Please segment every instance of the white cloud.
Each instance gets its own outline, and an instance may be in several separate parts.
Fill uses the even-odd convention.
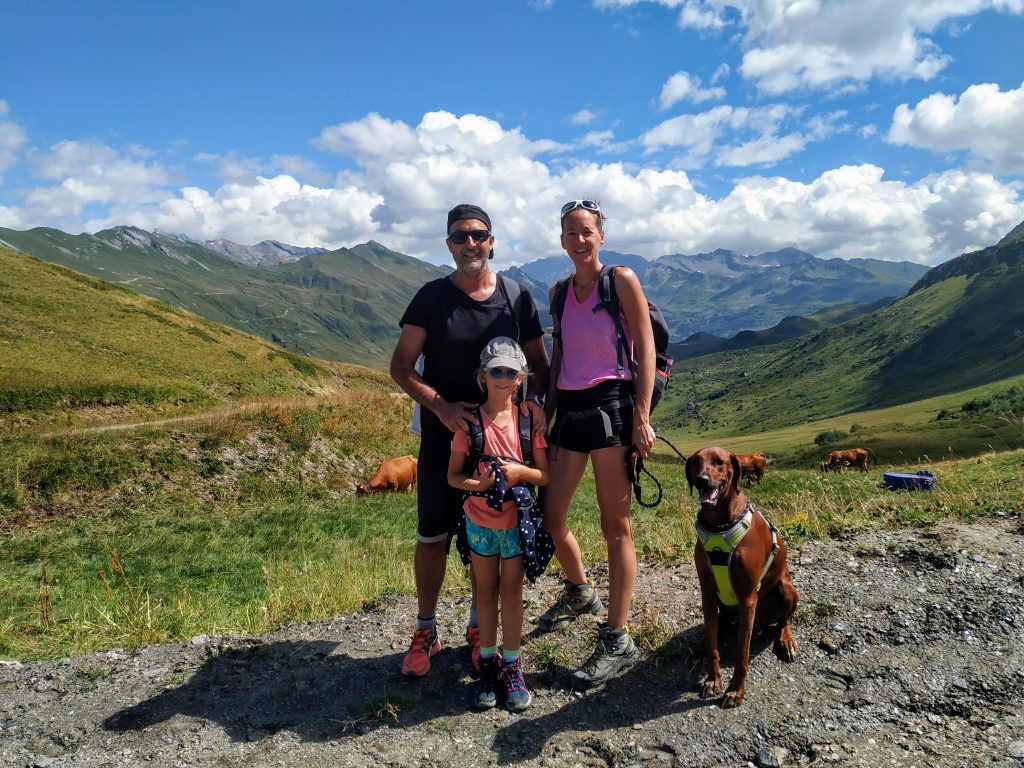
[[[1024,217],[1024,207],[1017,190],[986,174],[948,172],[911,184],[885,180],[881,169],[871,165],[839,167],[806,184],[781,178],[755,177],[739,180],[730,194],[713,205],[702,223],[704,232],[714,233],[691,242],[688,251],[723,246],[745,253],[756,253],[790,244],[823,257],[862,257],[937,263],[962,252],[993,244]]]
[[[315,184],[324,185],[331,183],[331,175],[315,163],[305,158],[295,155],[275,155],[271,158],[274,165],[284,170],[285,174],[305,179]]]
[[[724,98],[726,94],[725,89],[720,87],[702,88],[700,79],[684,71],[680,71],[674,74],[667,80],[662,89],[659,100],[661,109],[667,109],[679,102],[685,100],[695,103],[700,103],[704,101]]]
[[[878,77],[930,80],[948,64],[949,58],[929,36],[941,25],[957,25],[955,31],[962,29],[958,20],[986,11],[1016,14],[1024,12],[1023,0],[649,0],[672,9],[679,8],[679,25],[702,33],[721,32],[736,26],[742,31],[743,60],[740,73],[756,82],[763,92],[776,94],[800,88],[831,89],[861,84]],[[607,7],[634,5],[633,0],[604,0],[598,4]]]
[[[988,174],[954,171],[913,183],[885,180],[882,169],[872,165],[835,168],[806,183],[763,175],[738,179],[724,196],[714,199],[695,187],[685,170],[639,167],[619,162],[576,161],[554,142],[529,140],[521,131],[478,116],[436,112],[426,114],[417,126],[385,120],[385,135],[378,140],[371,129],[383,125],[375,114],[324,133],[344,140],[350,154],[332,184],[304,183],[290,174],[252,173],[243,161],[213,190],[191,185],[171,189],[165,168],[135,159],[146,154],[85,142],[63,142],[34,159],[45,183],[28,193],[21,208],[0,208],[0,224],[24,228],[43,224],[75,232],[125,224],[210,238],[224,237],[247,244],[271,238],[299,245],[343,246],[374,239],[405,254],[444,258],[443,225],[445,212],[458,201],[482,204],[495,221],[497,267],[559,253],[557,209],[567,198],[596,197],[609,213],[607,248],[654,257],[667,253],[704,251],[722,247],[749,254],[793,245],[821,256],[863,256],[934,263],[973,247],[991,244],[1024,218],[1019,189]],[[715,162],[766,163],[792,151],[795,145],[836,129],[841,113],[801,123],[801,132],[784,132],[780,126],[801,116],[791,108],[777,105],[752,111],[720,107],[690,118],[683,128],[668,120],[659,127],[661,145],[647,135],[651,147],[679,148]],[[611,132],[594,132],[588,140],[598,147],[613,145]],[[211,157],[215,168],[226,170],[222,158]]]
[[[30,153],[31,164],[39,178],[54,183],[34,188],[26,193],[20,217],[24,222],[37,223],[80,231],[88,209],[95,206],[137,205],[155,202],[167,196],[166,188],[172,176],[162,165],[148,163],[127,157],[114,148],[91,141],[61,141],[43,152]]]
[[[775,163],[800,151],[810,142],[823,140],[835,132],[835,122],[844,115],[841,111],[801,122],[805,131],[781,132],[785,121],[794,121],[802,115],[800,110],[777,104],[759,108],[720,106],[702,113],[680,116],[667,120],[644,133],[639,140],[649,153],[669,147],[682,147],[686,152],[675,160],[682,167],[695,168],[709,164],[740,167]]]
[[[11,120],[4,119],[9,112],[9,107],[5,100],[0,100],[0,180],[3,174],[16,163],[19,158],[22,148],[27,144],[27,133],[19,124]]]
[[[570,118],[570,122],[575,125],[585,125],[594,121],[597,117],[596,113],[586,109],[583,109],[573,114]]]
[[[1024,117],[1024,83],[1019,89],[1002,92],[997,84],[972,85],[958,97],[940,93],[932,94],[913,107],[902,103],[895,111],[887,140],[895,144],[908,145],[943,152],[966,150],[976,157],[989,162],[998,173],[1019,173],[1024,171],[1024,145],[1021,140]]]
[[[255,184],[225,183],[213,194],[196,187],[184,187],[177,197],[168,197],[150,206],[115,205],[105,216],[88,221],[86,228],[92,231],[127,222],[146,229],[182,232],[201,239],[225,238],[247,244],[269,239],[300,245],[320,245],[332,247],[350,243],[349,238],[353,229],[360,232],[359,243],[374,236],[370,213],[382,200],[381,196],[351,188],[322,188],[300,183],[291,176],[281,175],[272,178],[256,177]]]

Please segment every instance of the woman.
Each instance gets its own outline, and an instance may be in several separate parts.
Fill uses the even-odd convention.
[[[554,307],[558,286],[551,289],[555,337],[550,399],[555,401],[555,417],[549,440],[550,481],[543,496],[545,526],[554,539],[556,555],[565,575],[566,589],[555,605],[540,617],[540,629],[551,630],[564,626],[581,614],[600,612],[602,605],[593,586],[588,582],[578,543],[567,523],[568,509],[590,457],[593,467],[603,535],[608,547],[609,601],[607,622],[599,627],[597,648],[586,663],[573,673],[574,686],[586,689],[602,684],[637,659],[637,648],[625,629],[636,576],[636,554],[631,525],[631,486],[626,467],[627,450],[633,444],[645,458],[656,440],[649,418],[655,371],[655,345],[646,299],[635,272],[625,267],[615,268],[612,278],[638,373],[634,382],[628,365],[621,365],[614,321],[607,311],[594,311],[599,301],[598,283],[603,273],[599,250],[604,241],[604,216],[598,203],[587,199],[568,202],[561,210],[561,243],[576,268],[569,280],[563,308]]]

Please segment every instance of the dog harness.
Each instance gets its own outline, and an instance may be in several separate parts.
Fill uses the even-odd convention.
[[[735,606],[740,603],[732,584],[730,566],[733,553],[748,532],[752,524],[754,511],[749,500],[744,513],[738,520],[728,522],[723,526],[709,528],[705,526],[699,514],[696,523],[696,531],[707,556],[714,578],[716,591],[720,601],[727,606]],[[758,578],[756,589],[760,590],[761,582],[771,566],[779,549],[777,530],[769,520],[762,515],[769,527],[772,539],[772,549],[767,561]]]

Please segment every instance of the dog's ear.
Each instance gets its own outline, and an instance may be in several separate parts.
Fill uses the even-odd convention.
[[[732,479],[733,491],[738,494],[740,491],[741,473],[742,475],[739,459],[735,453],[729,453],[733,476]]]
[[[686,460],[685,467],[685,475],[688,483],[690,495],[691,495],[694,487],[694,481],[692,475],[692,466],[696,463],[693,461],[695,454],[693,454]]]

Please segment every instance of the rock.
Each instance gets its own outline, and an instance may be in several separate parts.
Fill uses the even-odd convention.
[[[1007,750],[1008,754],[1012,757],[1020,759],[1024,759],[1024,740],[1017,740],[1009,743]]]
[[[818,643],[821,648],[830,654],[835,654],[839,652],[840,648],[840,642],[834,635],[828,634],[820,636]]]
[[[757,751],[755,758],[756,765],[760,768],[782,768],[789,755],[789,751],[783,747],[765,747]]]

